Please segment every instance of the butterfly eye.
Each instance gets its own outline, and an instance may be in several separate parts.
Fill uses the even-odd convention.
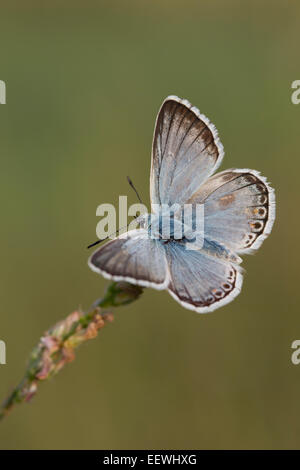
[[[225,293],[225,292],[220,289],[213,289],[213,291],[212,291],[215,297],[216,298],[218,299],[224,297]]]
[[[256,180],[255,176],[248,174],[250,175],[246,175],[244,178],[244,179],[246,183],[247,184],[253,184],[257,181]]]
[[[255,185],[256,192],[261,193],[265,193],[266,189],[266,188],[263,184],[259,183]]]
[[[253,232],[259,232],[263,229],[264,225],[262,221],[258,220],[257,221],[250,223],[250,226]]]
[[[252,244],[253,241],[256,237],[256,235],[252,233],[248,233],[245,235],[245,239],[244,243],[245,247],[247,247]]]
[[[230,270],[229,275],[227,279],[229,283],[235,282],[234,281],[235,277],[234,275],[234,271],[232,270]]]
[[[214,302],[215,300],[214,296],[210,295],[206,298],[206,303],[209,304]]]
[[[267,211],[265,207],[257,207],[253,209],[253,215],[257,216],[261,218],[265,218]]]
[[[266,194],[262,194],[258,196],[260,197],[259,198],[258,200],[261,205],[262,203],[262,205],[267,203],[268,198]]]
[[[224,283],[223,282],[222,287],[225,291],[226,292],[230,291],[232,288],[232,286],[228,283]]]
[[[266,208],[264,207],[262,207],[258,209],[258,215],[262,217],[265,217],[267,212]]]

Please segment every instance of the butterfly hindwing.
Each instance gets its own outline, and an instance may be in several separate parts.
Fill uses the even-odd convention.
[[[225,259],[209,254],[205,251],[190,250],[183,244],[175,242],[169,242],[165,247],[167,256],[170,281],[168,287],[170,293],[180,304],[189,309],[194,310],[199,313],[206,313],[210,312],[234,299],[240,292],[242,281],[242,273],[241,268],[237,264]]]
[[[238,253],[249,253],[258,248],[271,231],[275,216],[275,199],[274,192],[264,177],[254,170],[248,170],[230,169],[217,174],[208,179],[190,199],[187,203],[196,204],[204,204],[204,226],[205,236],[223,244],[228,248]]]

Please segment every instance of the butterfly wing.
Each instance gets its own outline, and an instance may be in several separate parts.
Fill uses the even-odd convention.
[[[109,242],[93,254],[89,261],[90,267],[107,278],[117,280],[124,280],[144,286],[159,289],[167,288],[171,295],[185,307],[201,313],[210,312],[234,299],[240,292],[243,276],[239,264],[242,260],[235,254],[250,252],[258,247],[270,232],[275,218],[275,200],[274,191],[258,172],[251,170],[228,170],[213,176],[212,175],[221,163],[224,153],[215,128],[200,112],[187,101],[171,96],[164,101],[157,118],[153,142],[150,183],[151,203],[160,205],[187,204],[204,204],[204,243],[201,249],[190,249],[182,242],[169,240],[167,243],[149,238],[147,232],[142,229],[130,231]]]
[[[89,265],[91,269],[103,275],[104,277],[118,281],[123,280],[147,287],[151,287],[157,289],[162,289],[166,288],[167,282],[166,278],[167,272],[165,252],[160,241],[151,239],[146,231],[142,229],[137,229],[125,233],[115,239],[108,242],[94,253],[89,260]]]
[[[166,254],[168,262],[169,276],[169,281],[168,290],[174,299],[186,308],[193,310],[199,313],[208,313],[220,307],[233,300],[240,292],[242,281],[242,271],[238,264],[220,256],[213,256],[212,252],[208,253],[205,249],[197,251],[187,249],[186,244],[175,242],[171,242],[165,245]]]
[[[175,96],[169,96],[163,103],[158,115],[156,122],[153,141],[150,183],[151,204],[184,204],[208,177],[213,174],[221,162],[224,154],[222,145],[218,138],[217,131],[205,116],[201,114],[197,108],[192,106],[187,100],[183,100]]]
[[[275,217],[275,196],[274,191],[263,177],[257,172],[253,170],[230,169],[217,174],[209,178],[187,202],[193,204],[204,204],[204,236],[215,241],[223,244],[229,249],[237,253],[249,253],[258,248],[271,231]]]

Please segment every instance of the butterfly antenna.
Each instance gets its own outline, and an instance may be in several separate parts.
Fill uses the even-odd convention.
[[[105,241],[111,237],[112,235],[116,235],[122,230],[126,228],[128,228],[129,224],[126,226],[122,227],[115,232],[106,237],[107,238],[97,240],[97,241],[87,246],[87,249],[91,248]],[[128,176],[127,175],[127,179],[130,186],[131,186],[135,193],[140,203],[143,204],[143,203],[130,177]]]
[[[92,247],[97,245],[107,240],[112,236],[116,235],[122,230],[126,228],[128,228],[129,224],[125,226],[120,228],[103,239],[100,239],[91,244],[87,246],[87,249],[92,248]]]
[[[140,203],[143,204],[143,203],[136,188],[135,187],[130,177],[128,176],[127,175],[127,180],[130,186],[131,186],[135,193]]]

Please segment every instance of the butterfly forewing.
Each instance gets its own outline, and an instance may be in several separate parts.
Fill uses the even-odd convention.
[[[149,238],[147,232],[141,229],[130,231],[107,243],[95,252],[89,259],[89,264],[92,269],[107,278],[117,280],[123,280],[147,287],[152,287],[156,289],[162,289],[166,287],[167,268],[164,249],[160,241]]]
[[[208,177],[214,172],[221,162],[223,157],[223,148],[218,138],[216,129],[209,120],[187,101],[170,95],[164,102],[159,112],[156,123],[153,142],[150,185],[151,200],[152,204],[184,204]]]

